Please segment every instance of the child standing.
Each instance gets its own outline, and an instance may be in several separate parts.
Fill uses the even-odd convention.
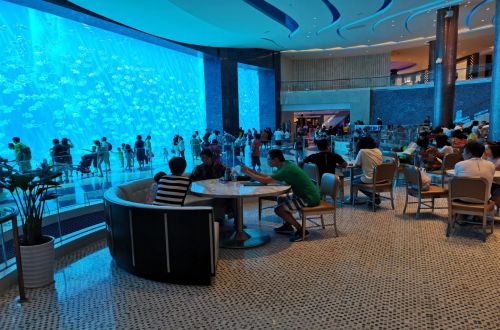
[[[167,148],[165,146],[163,149],[163,160],[164,162],[168,161],[169,153]]]
[[[124,166],[124,154],[123,150],[119,147],[117,149],[117,155],[119,160],[121,164],[121,167],[123,170]]]
[[[252,142],[251,149],[251,161],[253,170],[254,170],[257,165],[257,171],[261,171],[260,154],[261,140],[260,142],[261,135],[257,132],[254,137],[254,141]]]
[[[129,144],[126,144],[125,147],[125,157],[127,161],[127,164],[126,169],[131,170],[132,170],[133,166],[134,155],[134,151],[133,150]]]

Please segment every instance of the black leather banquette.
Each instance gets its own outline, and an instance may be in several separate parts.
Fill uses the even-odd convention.
[[[214,222],[213,209],[208,206],[193,206],[173,207],[157,206],[143,203],[153,182],[150,178],[131,182],[123,185],[111,188],[104,194],[107,234],[107,240],[110,253],[118,266],[135,275],[150,279],[167,282],[185,284],[210,284],[213,276],[215,276],[218,257],[218,223]]]

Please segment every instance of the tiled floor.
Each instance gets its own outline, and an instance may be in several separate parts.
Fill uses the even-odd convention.
[[[55,286],[28,291],[30,302],[21,306],[15,302],[16,287],[0,295],[0,329],[258,329],[265,328],[290,329],[500,329],[500,237],[498,231],[482,243],[475,227],[458,227],[452,238],[445,238],[444,210],[434,215],[426,214],[416,221],[411,215],[402,216],[403,192],[399,187],[396,211],[390,210],[386,201],[383,209],[373,213],[365,206],[339,208],[338,215],[339,238],[335,238],[332,229],[312,231],[310,241],[290,244],[287,237],[273,234],[272,228],[280,223],[271,212],[267,212],[261,228],[272,234],[271,242],[258,248],[246,250],[221,250],[217,275],[211,286],[182,286],[150,281],[129,274],[114,265],[103,241],[59,260]],[[256,226],[256,203],[247,203],[245,211],[246,223],[251,227]]]

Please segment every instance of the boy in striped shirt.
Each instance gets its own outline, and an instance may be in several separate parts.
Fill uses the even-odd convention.
[[[174,157],[169,162],[169,167],[172,175],[166,175],[161,178],[158,183],[158,187],[154,203],[155,205],[170,206],[182,206],[188,191],[191,182],[189,178],[182,175],[186,168],[187,164],[185,159],[180,157]]]

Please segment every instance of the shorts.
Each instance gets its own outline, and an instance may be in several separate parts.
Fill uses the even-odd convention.
[[[275,144],[278,146],[281,146],[282,145],[282,141],[280,140],[275,140]]]
[[[300,211],[303,208],[307,206],[307,205],[304,200],[300,197],[296,195],[292,194],[285,194],[287,195],[282,195],[278,197],[278,204],[275,208],[275,210],[280,207],[284,207],[286,211],[292,213],[296,211]]]
[[[258,156],[251,156],[251,162],[252,166],[259,166],[259,167],[261,166],[260,157]]]

